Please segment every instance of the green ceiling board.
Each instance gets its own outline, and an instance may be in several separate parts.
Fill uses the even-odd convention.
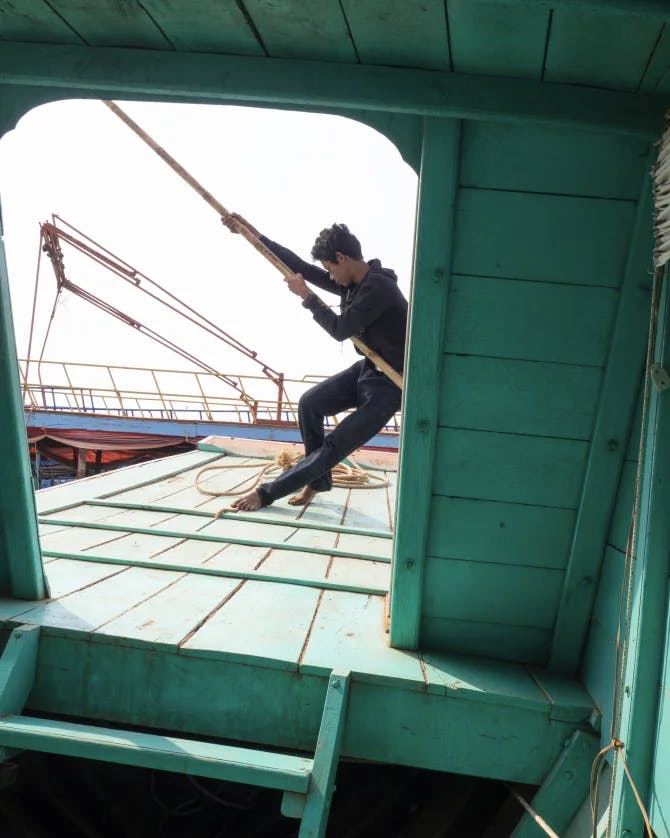
[[[575,514],[573,510],[433,495],[431,506],[431,523],[426,550],[431,557],[461,559],[475,562],[492,562],[562,569],[566,565]]]
[[[618,287],[622,280],[636,208],[635,202],[609,201],[599,199],[463,188],[459,192],[456,214],[454,272],[460,274]]]
[[[343,0],[343,7],[352,32],[352,36],[362,63],[450,70],[449,46],[447,36],[447,27],[443,0],[368,0],[364,4],[358,0]]]
[[[160,49],[167,49],[171,46],[137,0],[96,0],[84,3],[79,0],[50,0],[50,4],[87,43],[93,46],[117,46]]]
[[[453,276],[447,314],[445,350],[450,353],[501,357],[582,365],[603,365],[607,357],[611,328],[618,297],[615,289],[463,276]]]
[[[423,615],[506,625],[519,625],[548,629],[552,627],[562,588],[563,573],[559,570],[511,565],[430,558],[426,566],[423,606]]]
[[[527,124],[519,125],[481,122],[470,120],[464,123],[463,143],[460,181],[462,186],[471,187],[638,200],[641,177],[647,162],[649,144],[635,139]]]
[[[547,8],[520,7],[497,3],[472,2],[472,0],[448,0],[448,14],[453,66],[454,72],[475,73],[541,79],[545,44],[550,12]]]
[[[595,367],[543,363],[484,357],[447,355],[443,364],[440,391],[440,425],[452,427],[581,439],[590,439],[601,379],[601,371]]]
[[[24,0],[20,3],[10,0],[0,0],[0,40],[31,41],[36,42],[81,43],[81,40],[43,0]]]
[[[658,21],[631,18],[625,22],[620,16],[569,11],[560,9],[554,12],[544,74],[545,81],[588,85],[627,90],[636,90],[641,80],[663,24]]]
[[[323,61],[356,62],[356,55],[347,28],[347,23],[338,3],[315,0],[245,0],[245,6],[270,56],[277,58],[317,59]]]
[[[441,428],[437,434],[433,494],[467,498],[504,501],[573,509],[577,506],[588,448],[586,442],[558,439]]]
[[[639,88],[640,92],[650,92],[663,87],[664,80],[667,81],[669,75],[670,65],[670,27],[665,23],[648,65],[640,82]]]
[[[439,649],[503,660],[509,660],[527,663],[544,663],[551,637],[551,630],[525,626],[505,625],[467,620],[457,620],[443,617],[423,616],[421,623],[421,648]]]
[[[264,54],[261,45],[234,0],[199,0],[196,15],[192,6],[185,5],[181,0],[142,0],[142,5],[161,28],[177,50],[209,52],[230,52],[240,54]]]

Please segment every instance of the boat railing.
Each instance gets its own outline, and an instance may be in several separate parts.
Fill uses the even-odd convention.
[[[79,413],[128,418],[246,424],[266,424],[297,425],[297,406],[301,394],[327,376],[311,374],[300,378],[282,377],[282,387],[277,389],[265,376],[226,374],[226,378],[235,380],[241,392],[257,394],[255,398],[245,400],[233,391],[228,392],[222,377],[207,372],[74,362],[19,360],[25,413],[44,411]],[[386,426],[385,431],[395,433],[399,431],[399,413]],[[326,420],[332,428],[346,413]]]

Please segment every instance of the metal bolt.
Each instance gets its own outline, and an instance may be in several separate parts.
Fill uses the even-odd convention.
[[[625,829],[622,834],[621,838],[633,838],[633,834],[631,830]]]
[[[18,630],[14,632],[14,637],[18,639],[19,639],[23,636],[23,632],[19,630]]]
[[[335,689],[339,689],[341,684],[339,679],[333,679],[331,683],[331,686]]]
[[[606,446],[608,451],[613,452],[617,450],[619,446],[619,441],[613,438],[612,438],[608,440],[607,441]]]
[[[411,560],[407,560],[405,564],[405,567],[409,570],[413,569],[415,563],[414,561],[410,559]]]

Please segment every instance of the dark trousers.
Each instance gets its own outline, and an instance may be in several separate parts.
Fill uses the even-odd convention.
[[[260,484],[259,493],[264,506],[307,485],[318,491],[329,491],[332,487],[331,469],[355,450],[368,441],[386,425],[389,420],[400,408],[402,391],[382,373],[378,372],[369,360],[365,359],[313,387],[302,396],[299,403],[299,425],[305,448],[305,456],[303,460],[270,483]],[[324,435],[324,418],[352,408],[357,408],[342,420],[330,434]]]

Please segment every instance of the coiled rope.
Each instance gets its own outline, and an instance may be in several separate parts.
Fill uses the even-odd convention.
[[[201,480],[205,473],[212,471],[239,468],[250,469],[249,465],[245,463],[234,463],[223,465],[206,466],[197,472],[194,482],[195,488],[202,494],[214,497],[233,497],[250,493],[263,481],[271,480],[299,463],[303,458],[304,454],[294,454],[285,450],[278,453],[274,460],[259,468],[257,472],[248,477],[234,488],[227,490],[216,490],[201,486]],[[331,470],[333,487],[353,489],[361,488],[372,489],[388,487],[389,482],[386,478],[375,475],[354,463],[350,464],[341,462]],[[222,508],[217,515],[226,510]]]

